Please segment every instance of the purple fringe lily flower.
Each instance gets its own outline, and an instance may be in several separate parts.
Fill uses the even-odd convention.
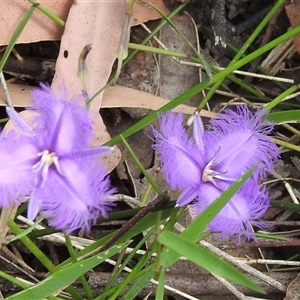
[[[188,138],[185,130],[182,125],[183,121],[183,117],[182,114],[176,114],[169,112],[160,117],[160,127],[161,133],[153,129],[153,131],[156,142],[153,147],[161,156],[161,163],[168,183],[173,190],[177,190],[178,189],[183,191],[177,202],[181,206],[189,203],[196,197],[199,186],[204,163],[205,163],[204,149],[198,147],[193,139]]]
[[[232,182],[236,180],[245,172],[253,166],[257,164],[257,168],[255,172],[259,179],[265,177],[266,173],[272,171],[274,166],[274,162],[278,159],[280,152],[277,146],[268,136],[271,132],[273,128],[264,118],[266,111],[260,110],[254,113],[249,110],[246,105],[242,105],[237,108],[237,113],[230,109],[226,109],[224,114],[219,114],[217,119],[210,121],[209,131],[206,132],[204,142],[207,145],[206,150],[208,165],[212,166],[213,174],[207,176],[208,181],[213,181],[218,179]]]
[[[33,92],[32,110],[35,114],[32,128],[13,108],[7,108],[7,113],[18,130],[13,130],[0,138],[0,172],[2,172],[0,179],[0,203],[4,208],[12,204],[19,204],[25,195],[30,195],[28,206],[28,218],[33,221],[39,212],[49,219],[50,225],[58,229],[64,230],[68,233],[80,228],[88,230],[99,214],[105,216],[111,204],[106,198],[115,191],[110,188],[110,183],[106,176],[105,170],[98,156],[111,152],[111,147],[90,147],[89,143],[92,137],[92,125],[87,111],[83,106],[79,97],[67,101],[66,89],[62,89],[62,96],[55,96],[48,86],[41,84],[41,89]]]
[[[219,233],[222,238],[227,238],[236,233],[238,244],[242,236],[249,240],[251,239],[255,240],[255,238],[252,226],[255,226],[261,229],[266,229],[270,227],[260,220],[270,206],[268,195],[265,189],[260,189],[259,185],[255,180],[250,178],[245,183],[240,189],[222,209],[209,225],[208,228],[210,231]],[[209,183],[202,185],[199,191],[199,195],[195,202],[190,206],[190,210],[193,217],[195,217],[199,214],[216,199],[223,193],[213,185]]]
[[[260,189],[259,180],[273,169],[274,162],[278,159],[280,152],[277,146],[267,136],[274,127],[264,120],[265,111],[261,110],[253,113],[245,106],[239,106],[237,112],[227,109],[224,114],[219,114],[218,119],[210,121],[209,131],[205,131],[200,116],[196,113],[193,125],[193,137],[189,138],[182,124],[183,120],[182,114],[167,113],[159,117],[159,125],[160,131],[153,129],[156,144],[152,146],[156,152],[160,154],[162,167],[165,174],[167,182],[174,191],[178,189],[183,191],[177,200],[177,206],[183,206],[192,203],[191,210],[195,216],[199,214],[252,166],[257,165],[255,172],[251,177],[211,223],[209,228],[213,231],[219,231],[224,238],[233,234],[244,235],[249,239],[254,239],[254,235],[249,223],[262,227],[264,223],[257,221],[265,212],[270,204],[265,190]]]

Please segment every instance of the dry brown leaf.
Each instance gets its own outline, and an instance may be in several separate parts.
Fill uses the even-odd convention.
[[[63,28],[59,26],[42,13],[36,9],[31,19],[28,23],[17,43],[27,43],[45,40],[60,40],[63,32]],[[8,1],[0,1],[0,12],[6,12],[1,14],[1,22],[6,25],[0,28],[0,45],[7,45],[11,38],[12,33],[23,16],[24,14],[31,6],[30,2],[27,0],[12,0]],[[146,21],[160,18],[160,15],[153,9],[146,6],[149,1],[137,2],[135,4],[131,20],[131,25],[134,26]],[[41,0],[37,2],[45,6],[52,12],[63,20],[66,21],[70,9],[74,1],[70,0],[58,1]],[[160,10],[166,14],[169,13],[162,0],[155,0],[154,3]],[[80,0],[75,3],[88,5],[90,1],[80,1]],[[100,2],[104,3],[115,2],[119,1],[93,1],[95,4]],[[114,13],[111,12],[107,15],[114,19]]]
[[[157,13],[154,9],[148,6],[148,3],[153,3],[160,11],[166,15],[170,12],[169,11],[165,5],[163,0],[157,0],[153,1],[149,0],[144,1],[137,1],[135,2],[132,14],[131,21],[131,26],[135,26],[146,22],[150,20],[160,19],[161,15]]]
[[[7,83],[7,87],[14,106],[17,107],[26,107],[30,106],[31,92],[33,88],[30,86],[25,85],[13,84],[8,81]],[[0,89],[0,105],[3,106],[7,106],[7,104],[5,96],[2,87]]]
[[[284,300],[297,300],[299,299],[300,287],[300,274],[298,274],[296,278],[292,281],[291,282],[287,288],[286,297],[285,296]]]
[[[79,57],[84,48],[90,44],[91,49],[86,59],[86,63],[88,71],[88,75],[86,79],[86,89],[89,96],[92,96],[107,83],[108,78],[111,73],[112,66],[115,60],[118,46],[121,36],[127,10],[127,5],[126,0],[116,1],[105,1],[75,2],[72,6],[66,24],[64,33],[62,38],[59,56],[56,65],[56,73],[54,81],[52,85],[56,91],[63,81],[70,95],[76,95],[81,93],[84,88],[82,81],[77,75]],[[101,94],[92,103],[91,110],[95,112],[99,110],[101,103]]]
[[[89,96],[92,96],[106,84],[111,73],[112,67],[116,57],[117,50],[121,36],[127,10],[127,4],[126,0],[121,1],[102,1],[80,2],[74,2],[70,10],[64,33],[61,42],[60,52],[56,65],[56,74],[52,85],[53,89],[57,91],[63,82],[68,90],[69,95],[79,95],[85,89]],[[108,141],[110,138],[99,112],[101,105],[102,93],[95,98],[90,107],[90,114],[93,121],[94,137],[92,145],[97,146],[101,145]],[[91,49],[86,59],[86,64],[88,72],[85,81],[85,88],[82,81],[77,75],[79,57],[83,50],[89,44]],[[109,169],[113,168],[119,163],[120,157],[120,153],[118,149],[114,151],[105,162],[110,164]]]
[[[163,106],[170,102],[170,101],[161,97],[153,95],[152,94],[125,87],[119,86],[114,86],[106,89],[104,93],[102,105],[101,107],[105,108],[114,107],[123,107],[142,108],[154,110],[157,110]],[[187,105],[181,104],[173,109],[174,112],[181,112],[185,114],[194,114],[195,108]],[[200,114],[203,117],[212,118],[216,118],[216,113],[205,110],[201,110]]]
[[[292,26],[293,27],[295,27],[299,25],[300,23],[300,2],[298,1],[294,1],[294,2],[289,5],[288,5],[285,7],[287,15]],[[299,34],[298,34],[293,37],[293,41],[296,49],[299,54],[300,52],[300,38]]]
[[[59,40],[63,32],[63,28],[59,26],[45,15],[36,9],[20,37],[17,43],[24,43],[35,42],[43,40]],[[18,23],[22,18],[27,10],[32,6],[28,0],[13,0],[9,1],[0,1],[0,12],[6,12],[1,14],[1,22],[6,26],[1,26],[0,33],[0,45],[6,45],[8,44],[15,29]],[[47,7],[51,11],[63,20],[67,20],[68,13],[73,0],[57,1],[40,0],[39,3]]]
[[[156,110],[168,103],[169,103],[169,100],[144,92],[129,88],[116,85],[108,88],[104,91],[101,108],[117,108],[122,107],[139,108],[143,108],[147,109]],[[12,100],[15,107],[29,107],[30,105],[31,93],[32,87],[27,86],[23,85],[13,84],[8,84],[8,89],[9,89]],[[181,112],[185,114],[192,114],[196,108],[186,105],[182,104],[173,109],[174,112]],[[201,116],[211,118],[216,118],[216,113],[205,110],[201,110]],[[5,98],[3,93],[1,90],[0,95],[0,106],[6,106]]]

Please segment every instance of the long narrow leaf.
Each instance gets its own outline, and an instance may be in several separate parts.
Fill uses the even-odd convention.
[[[157,285],[155,300],[165,299],[164,298],[164,291],[165,275],[165,270],[163,269],[161,269],[160,274],[158,281],[158,287]]]
[[[164,231],[158,236],[158,241],[175,252],[180,256],[184,256],[194,263],[210,272],[220,276],[226,279],[244,286],[257,292],[264,293],[263,289],[254,283],[230,264],[209,251],[187,240],[184,237],[176,235],[177,234],[168,231]]]
[[[9,43],[4,53],[0,62],[0,71],[2,71],[5,64],[13,48],[22,32],[25,27],[27,23],[31,17],[36,7],[35,4],[28,9],[23,17],[18,24],[14,32],[13,33]]]
[[[172,209],[168,209],[160,211],[162,212],[157,211],[147,215],[141,220],[133,227],[120,238],[119,242],[127,241],[132,239],[133,237],[150,228],[156,224],[158,214],[160,214],[162,220],[168,218],[173,211],[178,209],[174,208]],[[108,239],[111,236],[107,236],[103,238],[102,238],[90,245],[86,247],[82,250],[77,253],[77,259],[79,259],[97,249],[103,245]],[[69,263],[71,263],[71,259],[68,259],[58,266],[56,266],[56,269],[60,268],[60,267]]]
[[[139,277],[135,283],[133,285],[127,292],[123,299],[135,299],[135,298],[144,287],[147,286],[147,285],[154,276],[155,275],[155,271],[154,270],[150,270],[150,271],[146,273]]]
[[[286,111],[272,112],[267,115],[267,119],[277,124],[290,123],[294,122],[294,123],[300,120],[300,110],[288,110]]]
[[[23,291],[13,295],[6,299],[12,300],[36,299],[36,300],[45,298],[68,286],[79,277],[107,259],[121,251],[122,249],[128,245],[128,243],[124,243],[110,248],[103,253],[100,253],[89,258],[85,260],[74,263],[63,268],[52,274],[47,278],[38,284]]]

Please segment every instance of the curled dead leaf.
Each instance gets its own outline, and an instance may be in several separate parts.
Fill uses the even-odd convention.
[[[152,110],[157,110],[169,102],[170,101],[164,98],[130,88],[116,85],[108,88],[104,91],[101,108],[118,108],[123,107],[140,108],[144,108]],[[32,87],[27,86],[23,85],[11,84],[9,82],[8,87],[13,103],[15,107],[26,107],[30,106],[31,93]],[[182,104],[173,109],[174,112],[181,112],[185,114],[192,114],[196,108],[186,105]],[[216,113],[205,110],[201,110],[200,114],[204,117],[211,118],[216,118]],[[6,106],[5,98],[2,90],[0,88],[0,106]]]
[[[36,9],[33,16],[19,38],[18,43],[27,43],[48,40],[60,40],[63,32],[63,28],[50,19],[45,15]],[[12,1],[0,1],[0,11],[5,12],[1,17],[2,24],[6,24],[0,28],[0,45],[7,45],[11,39],[11,35],[15,28],[17,23],[20,21],[26,10],[27,10],[32,6],[28,0],[14,0]],[[156,11],[148,6],[148,1],[144,1],[142,2],[136,1],[131,18],[131,27],[148,21],[157,19],[161,17]],[[41,0],[37,2],[44,6],[55,15],[64,21],[66,21],[71,7],[75,0],[55,1]],[[156,0],[155,4],[163,13],[168,14],[168,10],[162,0]],[[89,1],[77,1],[76,3],[88,4]],[[103,1],[103,3],[108,3],[108,1]],[[108,16],[112,16],[111,12]]]

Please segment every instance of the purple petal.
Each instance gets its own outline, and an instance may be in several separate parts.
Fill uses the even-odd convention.
[[[272,131],[273,126],[267,123],[263,118],[267,111],[261,110],[253,114],[246,106],[243,105],[238,107],[237,112],[227,109],[224,114],[220,114],[218,119],[211,121],[210,131],[205,134],[205,143],[208,162],[215,156],[214,161],[218,163],[213,169],[225,175],[223,177],[234,178],[238,178],[247,170],[258,163],[257,173],[259,177],[263,177],[267,171],[271,171],[274,167],[274,163],[278,158],[280,153],[279,149],[273,141],[266,135]]]
[[[31,167],[34,162],[37,161],[37,153],[38,151],[32,142],[31,138],[24,136],[20,136],[14,131],[10,131],[5,137],[1,137],[0,142],[0,170],[1,174],[0,179],[0,206],[7,207],[13,203],[18,204],[23,200],[22,197],[29,194],[33,186],[33,175]]]
[[[193,124],[193,135],[195,142],[199,149],[203,154],[205,153],[204,146],[203,138],[204,134],[204,128],[203,123],[200,116],[198,112],[195,114],[195,118]]]
[[[162,167],[166,176],[166,180],[172,189],[179,189],[183,190],[188,187],[197,185],[199,183],[203,166],[203,156],[192,139],[189,139],[182,125],[183,118],[181,114],[176,114],[169,112],[159,118],[160,133],[153,128],[153,132],[156,143],[153,147],[158,154],[160,154]]]
[[[224,208],[219,213],[210,224],[209,227],[210,231],[219,233],[222,238],[227,238],[237,233],[237,239],[239,243],[242,235],[249,240],[255,240],[256,239],[250,224],[257,226],[260,228],[267,228],[267,226],[259,219],[264,215],[270,204],[266,191],[264,189],[260,190],[259,185],[253,180],[249,179],[244,185],[232,198]],[[191,211],[194,216],[198,215],[209,205],[223,193],[210,183],[202,184],[199,192],[200,195],[195,204],[191,205]]]
[[[199,195],[199,190],[196,188],[192,188],[194,187],[187,189],[182,192],[177,200],[177,206],[183,206],[187,205],[197,198]]]
[[[18,112],[16,112],[14,108],[6,107],[6,111],[9,117],[12,121],[16,127],[23,135],[27,135],[32,137],[34,136],[34,132],[31,126],[22,118]]]
[[[66,158],[70,156],[79,157],[88,157],[99,156],[97,157],[111,153],[113,151],[113,147],[101,146],[99,147],[92,147],[74,152],[69,155],[64,155],[65,159]]]
[[[43,142],[44,140],[44,149],[55,149],[56,155],[63,155],[70,152],[87,146],[92,136],[92,129],[91,122],[89,118],[88,112],[83,106],[84,102],[74,98],[70,101],[68,101],[66,89],[62,87],[60,96],[55,95],[48,86],[41,84],[41,90],[36,90],[32,92],[33,99],[32,104],[33,108],[39,115],[35,120],[40,131],[41,126],[44,131]]]
[[[34,220],[40,211],[42,206],[42,200],[37,197],[37,190],[36,188],[32,188],[34,189],[32,190],[28,204],[27,213],[27,218],[32,221]]]
[[[107,200],[107,196],[114,192],[109,187],[109,181],[105,176],[105,171],[99,163],[95,160],[88,160],[84,159],[78,160],[73,160],[63,159],[60,164],[64,176],[58,173],[54,168],[50,168],[47,179],[37,192],[37,197],[42,200],[42,210],[41,214],[50,219],[49,224],[58,229],[64,230],[68,233],[80,228],[88,231],[91,225],[101,213],[104,217],[112,203]]]

